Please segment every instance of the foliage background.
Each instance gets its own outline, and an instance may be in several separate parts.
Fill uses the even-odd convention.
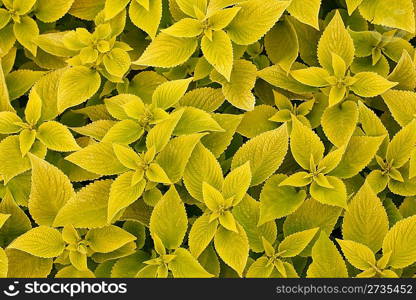
[[[414,277],[416,270],[416,134],[416,79],[414,41],[416,4],[413,0],[18,0],[1,0],[0,5],[0,258],[0,277]]]

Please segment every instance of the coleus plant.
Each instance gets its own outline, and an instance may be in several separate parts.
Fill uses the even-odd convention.
[[[75,0],[43,1],[1,0],[0,10],[0,277],[133,277],[137,278],[226,277],[416,277],[416,128],[415,7],[412,0],[309,0],[259,0]]]

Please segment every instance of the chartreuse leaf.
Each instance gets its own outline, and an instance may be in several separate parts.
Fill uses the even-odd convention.
[[[5,278],[7,277],[8,269],[8,260],[7,255],[3,248],[0,248],[0,276],[1,278]]]
[[[416,224],[416,216],[412,216],[397,222],[390,230],[385,237],[383,243],[383,252],[387,253],[391,251],[391,254],[388,265],[389,265],[395,268],[403,268],[415,262],[416,254],[416,249],[415,245],[412,241],[416,232],[415,230]]]
[[[108,202],[112,180],[103,180],[99,181],[95,181],[78,191],[75,196],[70,199],[59,211],[54,221],[53,226],[61,226],[72,225],[76,228],[95,228],[107,225],[107,212]],[[82,210],[78,209],[82,206]]]
[[[416,120],[414,120],[408,124],[399,131],[393,138],[388,146],[386,156],[387,161],[392,167],[399,168],[405,164],[409,159],[413,148],[416,143]]]
[[[0,213],[0,226],[1,228],[8,219],[9,219],[10,215],[11,214],[6,214]]]
[[[105,4],[105,0],[100,0],[92,2],[87,1],[83,0],[75,0],[69,12],[71,15],[75,16],[84,20],[93,20],[100,11],[104,8]]]
[[[296,256],[304,250],[306,246],[310,243],[316,234],[319,230],[319,228],[313,228],[305,231],[297,232],[285,237],[285,239],[279,244],[278,251],[281,257],[292,257]]]
[[[171,270],[175,278],[206,278],[213,277],[213,275],[206,271],[192,254],[187,250],[183,248],[177,248],[173,254],[175,257],[168,264],[169,269]]]
[[[238,205],[234,207],[232,212],[234,216],[237,221],[244,229],[247,235],[249,241],[250,249],[255,252],[260,252],[264,251],[263,244],[261,237],[266,238],[270,243],[274,242],[276,235],[277,231],[276,224],[272,221],[267,222],[258,226],[258,224],[260,213],[260,203],[247,194],[246,194],[243,199]]]
[[[269,178],[264,185],[260,195],[260,215],[258,224],[261,225],[279,218],[289,215],[298,209],[301,205],[306,197],[306,192],[302,190],[298,191],[293,187],[289,186],[279,186],[280,183],[288,177],[282,174],[277,174]]]
[[[390,90],[382,95],[383,100],[387,105],[392,115],[397,122],[402,126],[404,126],[414,119],[414,115],[416,114],[416,95],[414,92],[408,91]]]
[[[365,1],[359,6],[360,13],[364,18],[372,22],[372,23],[402,29],[412,33],[416,32],[415,31],[415,20],[413,11],[414,7],[414,3],[410,0],[395,1],[391,0],[384,1],[380,0],[373,1]]]
[[[20,22],[18,23],[15,22],[13,25],[14,34],[18,42],[31,52],[35,57],[37,53],[36,39],[39,34],[39,29],[37,23],[33,19],[28,16],[24,16],[20,18]]]
[[[95,276],[93,272],[89,270],[80,271],[73,266],[72,265],[63,268],[56,273],[55,278],[95,278]]]
[[[42,102],[42,107],[41,120],[50,120],[54,118],[58,115],[58,109],[57,105],[58,99],[58,89],[61,76],[65,73],[65,69],[59,69],[48,73],[43,76],[34,84],[33,88],[39,96]]]
[[[20,250],[28,253],[38,257],[47,258],[51,258],[59,256],[63,252],[65,245],[65,243],[61,236],[61,233],[57,230],[53,228],[46,226],[39,226],[28,231],[17,238],[8,246],[8,248]]]
[[[182,244],[187,228],[188,223],[187,216],[184,205],[175,188],[172,186],[169,190],[156,205],[152,213],[150,220],[150,231],[152,236],[157,235],[161,240],[164,246],[169,249],[176,249]]]
[[[251,138],[255,137],[257,135],[267,131],[272,130],[279,126],[274,122],[278,120],[272,117],[278,112],[274,107],[267,105],[258,105],[251,111],[245,113],[237,129],[237,132],[246,137]],[[257,126],[255,128],[251,125],[256,122]]]
[[[113,18],[117,15],[123,10],[125,9],[130,0],[106,0],[105,3],[104,9],[105,19],[108,20],[112,19]]]
[[[211,40],[206,36],[203,37],[201,43],[201,48],[205,58],[217,71],[229,81],[230,81],[232,66],[233,68],[233,53],[232,44],[230,38],[224,31],[220,30],[212,33]]]
[[[150,130],[149,130],[148,134],[146,138],[146,145],[148,149],[154,147],[156,152],[160,152],[168,143],[176,127],[184,112],[183,109],[174,112],[166,119],[159,123]]]
[[[322,116],[321,123],[323,131],[324,129],[325,134],[332,143],[338,147],[340,147],[348,142],[352,135],[356,127],[359,115],[358,106],[352,101],[345,101],[339,104],[329,107],[325,110]]]
[[[105,106],[106,109],[111,116],[112,117],[118,120],[124,120],[129,118],[124,107],[127,103],[131,103],[136,100],[136,104],[140,102],[135,95],[131,94],[125,94],[123,93],[104,100]]]
[[[296,70],[292,70],[290,74],[298,81],[306,85],[309,85],[315,87],[324,87],[328,85],[326,78],[330,76],[327,70],[323,68],[317,67],[312,67],[308,68]]]
[[[176,2],[182,12],[183,12],[187,15],[192,17],[196,17],[197,16],[195,11],[198,9],[202,12],[205,13],[207,9],[207,2],[209,1],[203,0],[176,0]]]
[[[148,1],[148,8],[144,7],[137,1],[131,1],[129,9],[129,13],[130,19],[133,23],[135,25],[146,32],[152,39],[155,38],[156,33],[160,23],[162,15],[162,0],[156,0],[152,1]]]
[[[251,172],[250,166],[250,162],[246,162],[246,163],[236,168],[229,173],[224,179],[222,193],[225,199],[233,197],[233,205],[237,205],[243,198],[250,185],[252,177]]]
[[[238,232],[231,231],[224,228],[225,227],[220,226],[217,231],[214,238],[214,242],[215,248],[218,254],[224,262],[237,272],[240,277],[241,277],[247,262],[249,249],[249,242],[245,231],[242,226],[237,223],[237,228]]]
[[[218,162],[213,154],[200,143],[196,145],[194,150],[186,166],[183,178],[186,187],[191,196],[200,201],[203,202],[202,188],[203,182],[205,182],[218,189],[222,190],[223,181],[223,177],[221,168]]]
[[[213,239],[215,234],[216,234],[218,225],[218,221],[214,220],[215,221],[210,222],[210,214],[204,214],[195,220],[193,224],[189,233],[189,242],[188,240],[190,250],[193,255],[198,258],[201,254],[206,248]]]
[[[89,246],[93,251],[104,253],[108,253],[120,248],[124,245],[136,239],[135,236],[120,228],[116,226],[111,225],[103,227],[100,228],[90,229],[84,239],[89,242]]]
[[[25,111],[25,118],[28,123],[33,126],[36,125],[39,120],[41,116],[42,106],[42,102],[39,96],[36,91],[36,89],[32,89],[30,93],[28,102]]]
[[[183,18],[171,26],[161,31],[165,33],[176,37],[195,37],[201,34],[203,30],[203,28],[202,24],[199,20],[191,18]]]
[[[36,137],[48,148],[52,150],[63,152],[74,151],[82,149],[77,143],[73,137],[71,133],[67,127],[55,121],[49,121],[40,125],[36,133]]]
[[[6,82],[9,92],[10,100],[16,99],[25,94],[33,85],[36,81],[40,79],[45,72],[41,71],[37,71],[21,69],[22,70],[13,71],[5,77]]]
[[[81,127],[75,127],[69,128],[73,131],[82,135],[90,137],[95,139],[98,141],[102,140],[105,135],[106,135],[110,128],[116,124],[116,121],[110,120],[98,120]]]
[[[59,82],[58,91],[58,104],[58,111],[61,112],[70,107],[75,106],[85,101],[90,98],[96,93],[100,86],[101,82],[101,78],[99,74],[94,70],[89,69],[83,66],[78,66],[69,69],[63,74]]]
[[[8,136],[0,142],[0,173],[3,177],[6,183],[16,176],[30,169],[30,161],[27,156],[23,157],[21,152],[20,145],[18,136]],[[47,149],[39,142],[35,142],[30,152],[41,158],[45,157]]]
[[[218,256],[215,251],[213,246],[211,245],[199,256],[198,260],[201,265],[210,273],[215,275],[215,277],[219,277],[220,273],[220,262]]]
[[[374,254],[371,249],[364,245],[360,243],[348,240],[343,240],[337,239],[338,244],[340,245],[343,253],[346,258],[352,265],[358,269],[362,270],[366,270],[371,267],[375,265],[376,261]]]
[[[289,1],[284,1],[268,0],[264,1],[256,0],[248,0],[237,5],[241,8],[231,23],[226,28],[227,33],[233,42],[240,45],[248,45],[253,43],[260,39],[266,32],[270,30],[276,21],[278,20],[290,3]],[[252,21],[256,19],[256,23]]]
[[[143,134],[143,129],[141,125],[137,122],[133,120],[123,120],[111,126],[102,138],[103,142],[111,143],[126,144],[130,144],[138,140]]]
[[[123,77],[124,74],[129,70],[131,62],[130,57],[127,52],[122,49],[118,48],[113,48],[103,59],[103,63],[107,72],[113,76],[117,77],[118,78]]]
[[[283,229],[285,236],[301,231],[309,229],[318,227],[329,235],[332,231],[337,221],[342,209],[338,207],[323,204],[313,199],[306,199],[303,203],[295,212],[286,217],[284,224]]]
[[[212,112],[221,106],[225,99],[224,95],[222,93],[221,89],[217,89],[206,87],[194,89],[188,92],[180,99],[178,104],[182,107],[185,106],[190,106],[198,108],[208,112]],[[194,76],[194,80],[198,80],[195,78]]]
[[[19,236],[32,228],[31,223],[28,217],[20,207],[16,203],[12,195],[8,189],[7,189],[5,194],[0,204],[0,213],[7,215],[9,215],[9,217],[0,229],[0,236],[3,241],[7,244]]]
[[[236,131],[242,119],[241,115],[221,114],[215,114],[210,116],[225,130],[223,132],[219,131],[215,132],[211,132],[207,135],[204,136],[201,140],[205,147],[207,147],[214,155],[216,157],[220,156],[229,146]]]
[[[194,149],[201,138],[204,134],[192,134],[178,137],[171,139],[164,149],[160,152],[156,158],[157,162],[166,173],[172,183],[176,183],[181,179],[184,174],[186,166],[192,154]]]
[[[347,193],[345,185],[342,180],[336,177],[332,176],[325,176],[332,188],[323,187],[318,185],[316,181],[313,182],[310,187],[310,193],[313,198],[320,202],[324,204],[342,207],[343,208],[347,208]]]
[[[312,278],[344,278],[348,277],[347,269],[344,261],[341,255],[338,251],[336,247],[333,243],[324,232],[321,232],[319,238],[315,243],[312,249],[312,262],[308,268],[307,273],[307,277]]]
[[[189,134],[206,131],[216,131],[221,132],[225,131],[221,127],[210,115],[210,114],[204,111],[197,108],[191,107],[186,107],[179,110],[182,112],[181,118],[177,124],[173,132],[174,135],[184,135]]]
[[[213,30],[219,30],[224,28],[229,25],[229,24],[234,18],[241,8],[239,7],[230,7],[232,8],[227,8],[215,11],[212,12],[212,16],[210,13],[209,21]],[[209,4],[211,4],[211,0]]]
[[[59,0],[53,3],[53,5],[50,1],[44,0],[37,0],[36,3],[36,17],[43,22],[47,23],[56,21],[65,15],[69,10],[74,2],[74,0]]]
[[[250,160],[250,167],[252,176],[251,185],[254,186],[263,182],[277,170],[281,164],[286,154],[288,147],[288,134],[286,125],[282,125],[277,129],[265,132],[251,139],[240,148],[236,153],[233,158],[231,166],[234,169],[239,166],[240,166]]]
[[[21,0],[16,0],[14,1],[13,2],[12,7],[19,15],[23,15],[29,12],[34,5],[36,1],[34,0],[23,1]],[[10,7],[10,3],[9,5],[6,5],[6,7]],[[6,3],[9,1],[5,1]]]
[[[295,79],[283,69],[278,65],[273,65],[258,72],[258,76],[272,85],[280,88],[294,93],[303,94],[315,91],[317,88],[303,84]],[[304,69],[305,66],[296,62],[292,65],[292,69],[291,74],[295,70]]]
[[[1,62],[0,65],[0,107],[1,111],[10,111],[14,112],[15,111],[11,104],[10,103],[10,98],[8,88],[6,84],[3,68]]]
[[[318,17],[319,11],[321,4],[321,0],[315,0],[309,1],[307,6],[302,0],[293,0],[287,9],[289,13],[301,22],[309,25],[313,27],[319,31],[319,26]]]
[[[173,67],[183,63],[188,60],[193,53],[196,49],[197,45],[197,40],[194,38],[180,38],[171,36],[165,33],[160,33],[152,42],[146,49],[143,54],[138,60],[133,62],[133,64],[140,65],[144,65],[160,67]]]
[[[296,118],[292,116],[292,130],[290,136],[290,148],[293,156],[297,163],[303,168],[308,170],[310,165],[310,160],[312,156],[314,162],[319,162],[323,158],[324,150],[324,146],[319,137],[309,128],[304,125]]]
[[[362,72],[355,75],[354,78],[356,80],[354,84],[351,85],[351,90],[356,94],[363,97],[374,97],[383,93],[397,85],[397,83],[389,81],[377,74],[372,72]]]
[[[234,106],[241,109],[251,111],[249,110],[253,110],[255,103],[255,97],[251,91],[254,87],[256,79],[256,66],[249,61],[240,59],[235,61],[233,67],[230,78],[228,80],[214,70],[211,74],[211,79],[216,82],[220,83],[222,86],[222,91],[227,101],[231,103]]]
[[[381,202],[368,184],[364,184],[348,205],[348,211],[345,213],[342,230],[344,239],[358,242],[367,246],[374,252],[377,252],[381,247],[384,237],[388,230],[389,224],[386,212]]]
[[[171,107],[175,105],[184,95],[189,85],[192,81],[192,77],[187,79],[177,80],[170,81],[163,83],[156,88],[153,94],[152,99],[152,103],[157,107],[162,109],[166,109]]]
[[[299,47],[298,42],[298,38],[295,30],[293,26],[287,17],[282,21],[277,23],[266,35],[264,41],[266,51],[271,61],[275,64],[279,64],[284,70],[288,72],[291,68],[292,65],[298,56]]]
[[[35,130],[25,129],[20,132],[19,137],[20,148],[22,156],[24,156],[28,153],[32,146],[35,141],[36,137],[36,132]]]
[[[148,254],[142,250],[138,250],[137,252],[131,255],[122,258],[117,260],[111,268],[111,278],[126,278],[124,277],[134,278],[137,273],[141,269],[145,266],[144,262],[150,258]],[[99,277],[96,270],[95,272],[98,278]]]
[[[142,180],[137,183],[132,185],[133,179],[135,172],[131,171],[122,174],[115,179],[111,186],[109,198],[108,203],[108,209],[107,218],[110,223],[114,217],[119,211],[128,206],[138,199],[142,194],[145,188],[146,180]]]
[[[346,0],[347,10],[348,10],[348,14],[351,15],[363,1],[364,0]]]
[[[397,82],[396,89],[409,90],[414,90],[416,83],[416,72],[413,67],[414,65],[413,61],[407,50],[403,50],[401,57],[393,71],[388,75],[388,80],[393,82]]]
[[[44,51],[50,54],[60,57],[67,57],[72,56],[77,54],[77,52],[66,48],[63,42],[63,38],[67,32],[53,32],[51,33],[47,33],[39,35],[36,41],[39,47]],[[62,71],[65,71],[61,69],[57,71],[62,73]]]
[[[328,174],[342,178],[348,178],[352,177],[360,172],[364,167],[368,165],[378,150],[385,137],[384,135],[382,136],[352,136],[346,148],[345,152],[341,161],[339,165],[332,171]]]
[[[272,273],[274,269],[274,265],[270,263],[269,262],[268,258],[263,256],[264,257],[261,257],[251,264],[247,272],[246,277],[249,278],[269,278]]]
[[[1,111],[0,114],[0,133],[3,134],[10,134],[19,132],[22,128],[19,126],[15,123],[22,122],[21,118],[15,113],[10,111]]]
[[[328,70],[332,70],[332,53],[336,54],[343,59],[347,67],[351,65],[354,57],[354,46],[353,41],[347,30],[345,29],[344,24],[339,12],[337,11],[331,21],[325,29],[320,39],[318,46],[318,56],[319,62],[324,68]]]
[[[51,226],[59,210],[67,203],[69,199],[75,195],[72,185],[66,175],[61,170],[32,154],[29,154],[32,168],[31,191],[29,201],[29,210],[31,215],[39,225],[44,225]]]
[[[48,258],[42,258],[34,256],[26,252],[14,249],[8,248],[5,251],[7,256],[8,262],[8,269],[7,276],[14,278],[45,278],[51,273],[53,263],[52,259]]]
[[[106,143],[102,142],[100,143],[92,144],[66,157],[65,159],[73,163],[90,172],[102,175],[109,175],[118,174],[128,170],[120,163],[115,154],[111,143]]]

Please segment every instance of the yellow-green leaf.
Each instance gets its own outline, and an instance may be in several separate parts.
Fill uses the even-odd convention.
[[[290,3],[289,1],[265,0],[266,1],[258,0],[249,0],[241,2],[237,7],[242,7],[233,20],[226,28],[226,30],[232,41],[240,45],[248,45],[254,43],[270,30],[283,13]]]
[[[306,4],[304,0],[292,0],[287,10],[289,13],[301,22],[309,25],[313,27],[319,31],[319,21],[318,16],[321,4],[321,0],[310,0]]]
[[[307,277],[312,278],[344,278],[348,277],[347,269],[344,261],[342,257],[333,243],[324,232],[321,232],[319,239],[315,243],[312,249],[312,262],[308,268],[307,273]]]
[[[77,143],[68,128],[60,123],[55,121],[49,121],[40,125],[36,133],[37,138],[48,148],[55,151],[65,152],[74,151],[81,149],[81,148]]]
[[[151,43],[146,49],[142,55],[138,60],[133,62],[133,64],[138,65],[143,65],[161,67],[174,67],[187,61],[196,49],[197,45],[197,39],[193,38],[182,38],[174,37],[164,33],[160,33],[157,37],[155,37]]]
[[[65,245],[65,243],[59,231],[53,228],[46,226],[39,226],[28,231],[14,240],[8,247],[9,248],[20,250],[41,258],[51,258],[59,256],[63,252]]]
[[[260,184],[273,174],[278,169],[287,153],[288,145],[288,135],[286,126],[282,125],[277,129],[265,132],[251,139],[240,148],[233,157],[232,164],[231,163],[232,169],[242,165],[248,161],[250,161],[250,165],[252,177],[251,185],[254,186]]]
[[[169,249],[177,249],[182,243],[187,229],[188,221],[184,205],[175,188],[172,186],[169,190],[156,205],[152,213],[150,220],[150,231],[152,235],[157,235],[162,241],[164,246]]]
[[[332,70],[332,53],[336,54],[343,59],[347,66],[350,66],[353,60],[354,56],[354,46],[353,41],[347,30],[346,30],[342,19],[339,12],[337,11],[331,21],[326,28],[320,39],[318,46],[318,56],[319,62],[324,68],[328,70]]]
[[[241,277],[247,262],[249,249],[249,244],[247,236],[244,229],[241,225],[237,224],[238,232],[231,231],[224,228],[225,227],[220,226],[217,231],[214,238],[214,242],[215,248],[218,254],[224,262],[236,271],[240,277]]]
[[[112,175],[121,173],[128,170],[120,163],[115,154],[111,143],[105,143],[101,142],[101,143],[92,144],[66,157],[65,159],[77,165],[90,172],[102,175]]]
[[[414,242],[416,231],[416,216],[412,216],[402,220],[396,223],[390,230],[385,237],[383,244],[383,252],[387,253],[391,251],[390,259],[388,264],[395,268],[404,268],[411,264],[415,262],[416,258],[416,246]]]
[[[107,210],[111,184],[113,183],[113,180],[102,180],[100,181],[95,181],[78,191],[75,196],[70,199],[59,211],[54,221],[53,227],[72,225],[76,228],[95,228],[107,225]]]
[[[59,210],[66,204],[69,199],[75,195],[72,185],[66,175],[59,169],[34,155],[30,154],[29,155],[32,167],[31,192],[29,202],[29,210],[31,215],[39,225],[44,225],[51,226]]]
[[[206,36],[203,37],[201,43],[201,48],[205,58],[215,69],[229,81],[230,81],[230,78],[233,65],[233,51],[231,41],[227,34],[224,31],[221,30],[212,32],[211,40]]]
[[[380,200],[372,190],[368,184],[364,184],[348,205],[348,211],[345,213],[343,223],[342,230],[344,239],[358,242],[367,246],[374,252],[376,252],[381,248],[383,240],[389,228],[389,224],[387,214]]]
[[[78,66],[69,69],[63,74],[59,82],[58,91],[58,111],[61,112],[70,107],[75,106],[85,101],[90,98],[96,93],[100,86],[101,82],[101,78],[98,72],[95,71],[83,66]]]

